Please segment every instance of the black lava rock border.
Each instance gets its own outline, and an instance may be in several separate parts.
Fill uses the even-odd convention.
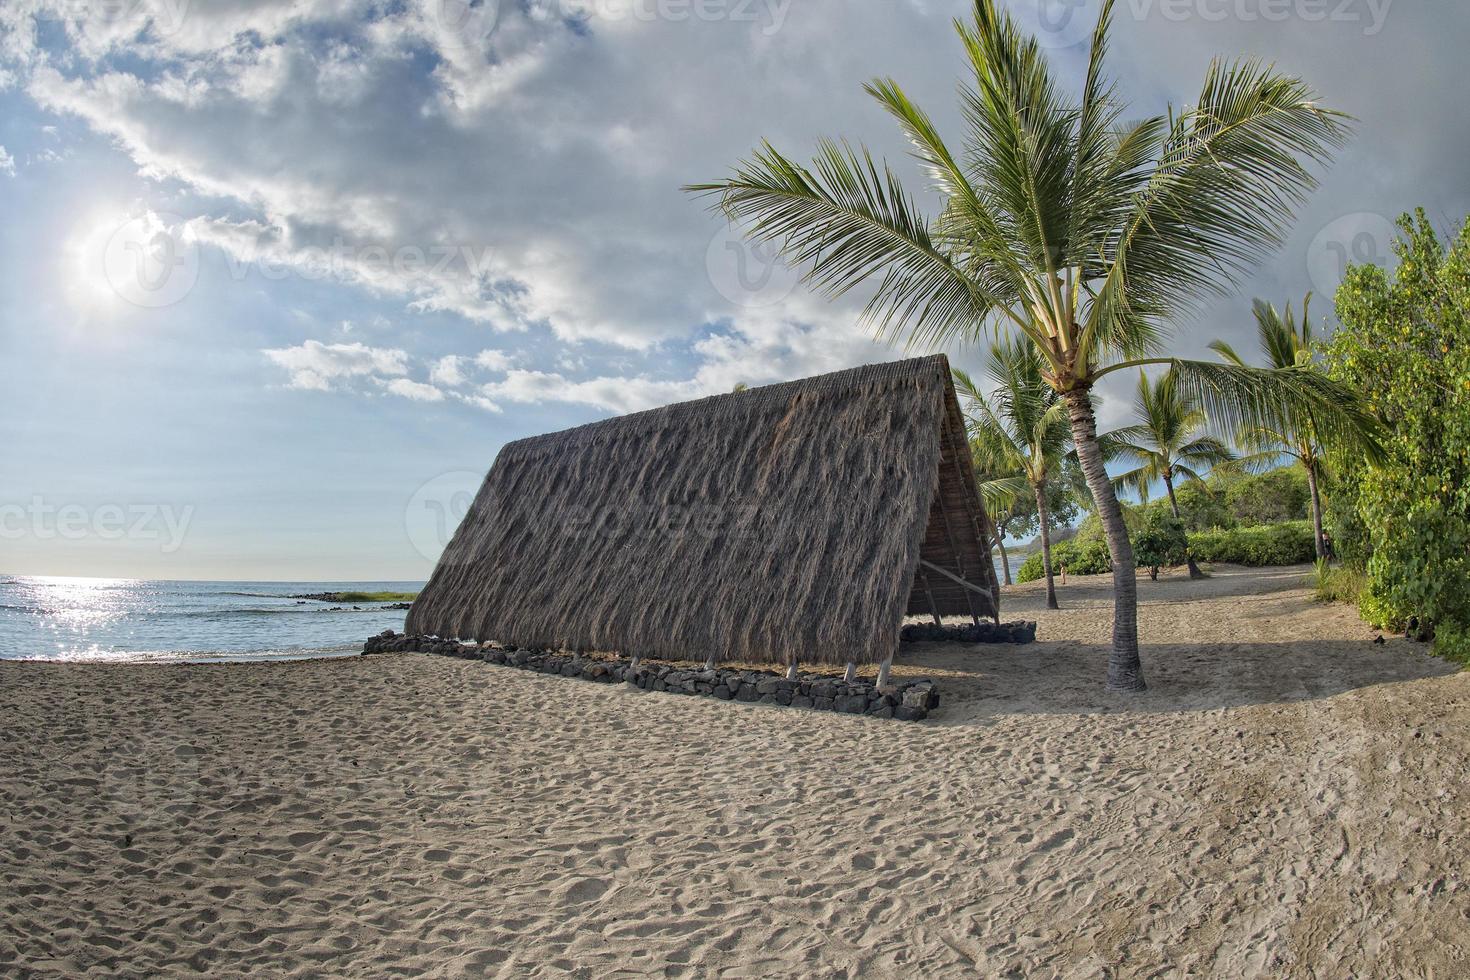
[[[901,627],[901,642],[941,641],[945,642],[1030,644],[1036,641],[1037,622],[1032,621],[1018,621],[1002,624],[983,622],[978,625],[957,625],[937,626],[933,624],[911,624]]]
[[[628,683],[640,689],[753,703],[775,704],[919,722],[939,705],[939,694],[932,679],[902,681],[882,691],[870,680],[858,679],[850,683],[827,675],[801,674],[795,681],[771,672],[727,669],[677,668],[663,664],[647,664],[631,670],[631,662],[585,658],[570,654],[508,647],[492,642],[476,644],[423,636],[404,635],[387,630],[365,642],[363,655],[396,652],[420,652],[478,661],[602,683]]]

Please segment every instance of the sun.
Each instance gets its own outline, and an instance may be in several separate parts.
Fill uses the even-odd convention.
[[[65,246],[65,260],[61,274],[68,299],[79,309],[88,312],[99,313],[122,308],[122,298],[109,281],[107,265],[107,251],[109,242],[117,230],[127,219],[124,214],[94,216],[80,224]]]
[[[198,277],[198,249],[183,219],[149,210],[138,213],[103,214],[80,224],[66,251],[68,256],[65,272],[68,293],[79,308],[93,312],[111,312],[134,308],[155,309],[174,305],[188,296]]]

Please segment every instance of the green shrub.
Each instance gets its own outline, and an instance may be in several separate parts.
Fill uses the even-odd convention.
[[[1106,535],[1099,516],[1092,512],[1078,526],[1073,540],[1080,543],[1100,543],[1106,550]],[[1139,506],[1119,501],[1126,527],[1130,536],[1138,530],[1142,523],[1147,506]]]
[[[1152,578],[1156,578],[1160,567],[1184,564],[1189,554],[1189,542],[1182,522],[1167,509],[1151,508],[1145,515],[1140,527],[1132,536],[1132,544],[1137,565],[1149,569]]]
[[[1174,533],[1182,530],[1166,507],[1127,508],[1125,514],[1139,567],[1170,566],[1184,564],[1186,546],[1197,562],[1218,562],[1260,567],[1311,563],[1315,558],[1315,546],[1310,521],[1299,521],[1263,526],[1188,533],[1182,542]],[[1112,571],[1111,558],[1098,521],[1091,517],[1082,524],[1074,538],[1052,547],[1053,574],[1060,574],[1063,568],[1071,575],[1103,574]],[[1044,578],[1043,556],[1039,551],[1028,556],[1014,574],[1019,584]]]
[[[1272,525],[1203,532],[1189,535],[1189,545],[1196,561],[1219,562],[1258,567],[1310,563],[1316,558],[1312,527],[1309,521],[1294,521]]]
[[[1401,240],[1394,244],[1399,266],[1392,274],[1376,266],[1350,266],[1335,299],[1341,325],[1324,351],[1330,375],[1365,395],[1386,426],[1386,460],[1375,463],[1346,452],[1333,457],[1333,525],[1348,560],[1363,567],[1367,579],[1358,604],[1363,617],[1378,627],[1396,630],[1416,622],[1419,634],[1434,637],[1436,653],[1461,662],[1470,661],[1470,342],[1470,220],[1446,248],[1422,210],[1400,219]]]
[[[1319,559],[1313,574],[1309,578],[1309,585],[1315,589],[1317,600],[1323,602],[1357,602],[1365,586],[1365,576],[1362,571],[1348,566],[1333,566],[1325,560]]]
[[[1228,483],[1225,490],[1225,501],[1229,510],[1241,525],[1273,524],[1286,521],[1306,519],[1309,515],[1310,493],[1305,472],[1298,466],[1292,465],[1256,475],[1246,476]]]
[[[1225,493],[1197,481],[1190,481],[1177,488],[1176,493],[1182,521],[1187,532],[1195,532],[1214,529],[1231,529],[1238,525],[1238,520],[1228,507]],[[1149,506],[1169,506],[1167,499],[1162,499]]]
[[[1105,541],[1090,536],[1084,540],[1080,532],[1076,538],[1056,544],[1052,548],[1053,574],[1060,574],[1063,568],[1071,575],[1099,574],[1112,571],[1111,560]],[[1038,551],[1029,556],[1015,574],[1016,582],[1021,583],[1038,580],[1044,577],[1043,554]]]
[[[1028,556],[1014,572],[1014,579],[1019,585],[1044,578],[1044,564],[1042,552],[1038,551]]]

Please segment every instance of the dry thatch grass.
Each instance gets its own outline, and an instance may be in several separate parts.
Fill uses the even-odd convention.
[[[608,650],[672,660],[873,663],[892,655],[904,613],[995,615],[994,580],[981,508],[946,358],[942,355],[873,366],[660,408],[505,445],[406,622],[408,632],[578,650]],[[920,567],[920,556],[987,590],[982,594]]]

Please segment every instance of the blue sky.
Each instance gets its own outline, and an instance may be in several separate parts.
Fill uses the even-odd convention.
[[[466,499],[504,441],[641,408],[896,356],[855,322],[859,300],[828,304],[744,248],[679,185],[722,175],[762,137],[803,154],[819,135],[850,135],[902,163],[903,145],[860,86],[875,74],[892,74],[953,133],[960,55],[949,24],[964,3],[716,2],[699,8],[654,0],[565,0],[458,8],[455,0],[402,3],[144,0],[107,4],[19,0],[0,12],[0,204],[8,226],[0,247],[0,356],[8,368],[1,398],[0,572],[190,578],[421,579]],[[1267,0],[1196,0],[1183,6],[1121,2],[1113,70],[1142,113],[1189,98],[1211,53],[1252,53],[1279,60],[1360,119],[1359,137],[1328,174],[1287,247],[1240,292],[1182,326],[1180,349],[1198,353],[1217,335],[1249,346],[1249,298],[1298,299],[1306,289],[1331,290],[1337,256],[1383,257],[1392,216],[1421,203],[1444,225],[1464,216],[1470,126],[1454,84],[1470,19],[1462,5],[1354,0],[1321,19],[1312,0],[1292,0],[1283,21]],[[1081,61],[1067,20],[1049,20],[1048,43],[1065,66]],[[1123,421],[1127,397],[1108,399],[1103,423]],[[958,364],[975,366],[973,351],[950,350]]]

